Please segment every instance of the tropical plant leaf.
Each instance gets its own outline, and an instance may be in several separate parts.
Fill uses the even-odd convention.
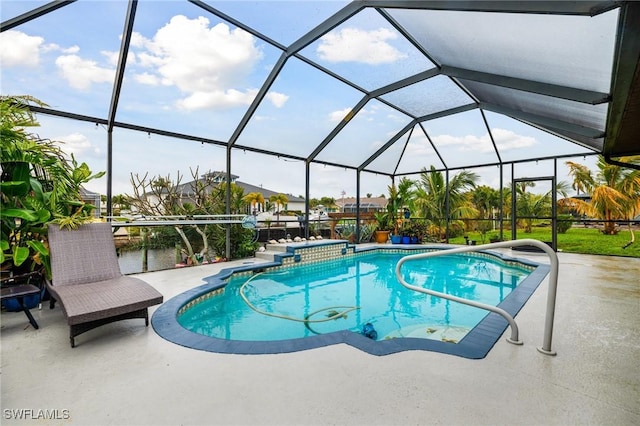
[[[30,222],[37,221],[39,217],[37,212],[31,210],[14,208],[8,208],[6,209],[2,209],[1,216],[4,217],[19,218],[23,220],[30,221]]]
[[[15,245],[13,248],[13,262],[15,266],[19,266],[23,264],[22,263],[29,258],[30,251],[27,247],[19,246]]]

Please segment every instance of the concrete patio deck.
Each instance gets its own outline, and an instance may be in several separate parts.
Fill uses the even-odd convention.
[[[525,346],[513,346],[501,338],[484,360],[472,360],[431,352],[413,351],[377,357],[342,344],[303,352],[273,355],[225,355],[188,349],[165,341],[138,319],[107,325],[78,337],[75,350],[69,346],[67,326],[59,307],[32,311],[41,328],[34,331],[23,313],[2,313],[1,384],[2,424],[143,425],[388,425],[429,424],[462,425],[564,424],[640,425],[640,259],[634,259],[559,253],[560,267],[553,346],[558,356],[544,356],[535,349],[542,344],[547,292],[546,278],[516,318]],[[139,275],[164,294],[165,300],[201,283],[201,279],[237,262],[150,273]],[[547,263],[545,255],[512,253],[516,256]],[[33,419],[44,414],[42,410],[59,420]]]

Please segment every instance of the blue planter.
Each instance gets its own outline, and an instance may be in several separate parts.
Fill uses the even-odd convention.
[[[25,296],[23,300],[24,304],[27,309],[32,309],[36,307],[40,303],[41,295],[36,293],[35,295]],[[2,301],[2,304],[8,312],[15,312],[22,311],[21,307],[16,298],[12,299],[7,299]]]
[[[402,241],[402,236],[398,235],[392,235],[390,236],[392,244],[400,244]]]
[[[410,237],[408,236],[403,236],[402,239],[402,244],[410,244]]]
[[[410,243],[413,244],[418,244],[419,242],[419,240],[417,236],[414,236],[410,237]]]

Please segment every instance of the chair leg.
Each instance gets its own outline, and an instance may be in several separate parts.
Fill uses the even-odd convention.
[[[39,329],[39,327],[37,323],[29,310],[24,303],[24,298],[22,297],[18,297],[17,299],[18,303],[23,311],[26,315],[30,323],[34,328],[35,329]]]

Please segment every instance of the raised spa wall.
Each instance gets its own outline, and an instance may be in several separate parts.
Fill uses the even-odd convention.
[[[275,270],[296,264],[300,265],[304,265],[322,262],[326,260],[335,259],[345,256],[358,256],[373,250],[383,251],[390,254],[407,254],[407,251],[414,251],[422,253],[446,249],[446,247],[433,247],[421,245],[398,245],[376,246],[359,247],[357,251],[355,246],[344,240],[333,240],[329,241],[296,243],[286,246],[286,252],[274,255],[274,264],[260,265]],[[482,252],[468,252],[463,255],[472,257],[494,259],[499,259],[509,266],[519,266],[524,267],[530,270],[533,270],[538,266],[534,264],[529,264],[521,259],[513,260],[507,256],[503,256]]]

